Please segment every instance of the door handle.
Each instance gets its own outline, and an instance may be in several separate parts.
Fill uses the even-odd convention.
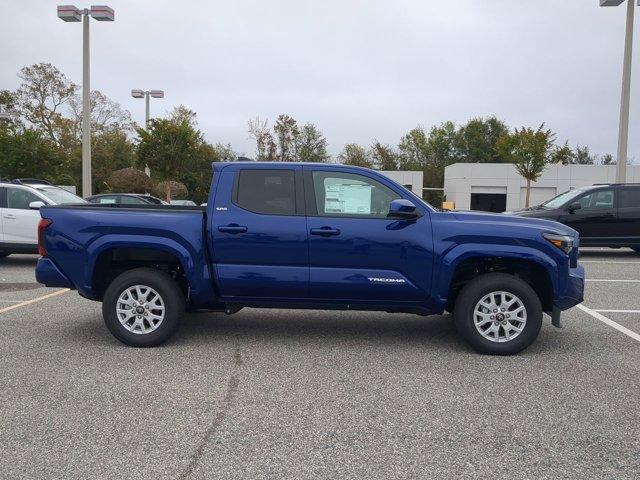
[[[16,216],[12,214],[6,214],[5,213],[4,218],[9,219],[16,219]]]
[[[232,224],[228,225],[219,226],[218,229],[219,232],[234,234],[247,232],[247,228],[246,226],[242,226],[235,224]]]
[[[329,227],[324,227],[320,228],[313,228],[310,230],[310,234],[312,235],[327,236],[333,236],[340,235],[340,230]]]

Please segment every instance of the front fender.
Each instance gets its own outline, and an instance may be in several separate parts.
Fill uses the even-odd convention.
[[[440,263],[435,273],[437,281],[436,280],[433,298],[443,311],[446,305],[454,274],[457,267],[466,260],[473,258],[502,258],[533,262],[543,267],[550,277],[555,298],[558,291],[558,264],[554,259],[538,249],[522,245],[496,245],[477,243],[458,244],[443,255]]]

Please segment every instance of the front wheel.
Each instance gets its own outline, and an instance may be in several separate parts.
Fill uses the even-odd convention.
[[[491,273],[477,277],[466,285],[460,293],[456,301],[454,318],[457,330],[464,340],[480,353],[499,355],[510,355],[521,351],[533,343],[538,336],[542,323],[542,306],[536,293],[527,283],[515,276],[501,273]]]
[[[156,346],[166,341],[174,332],[185,311],[185,302],[184,295],[175,281],[166,273],[149,268],[139,268],[123,273],[114,279],[107,289],[104,295],[102,308],[104,321],[110,332],[120,341],[130,346],[139,347],[149,347]]]

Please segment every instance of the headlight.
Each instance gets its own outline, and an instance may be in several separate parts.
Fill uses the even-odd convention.
[[[562,250],[567,254],[570,253],[574,245],[574,239],[572,236],[555,234],[547,233],[543,233],[543,237],[554,245]]]

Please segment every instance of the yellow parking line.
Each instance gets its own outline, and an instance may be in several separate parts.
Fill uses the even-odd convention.
[[[69,289],[62,289],[36,298],[3,308],[0,308],[0,314],[25,306],[56,296],[63,294],[69,291]]]

